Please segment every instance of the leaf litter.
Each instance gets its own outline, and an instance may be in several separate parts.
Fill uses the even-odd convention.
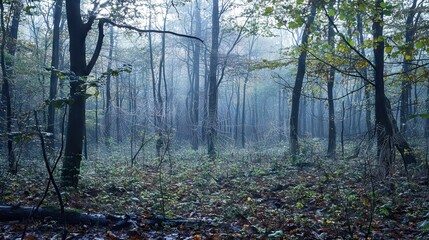
[[[419,172],[417,166],[409,180],[397,162],[397,173],[383,180],[373,176],[359,159],[334,161],[322,158],[294,165],[280,156],[249,153],[248,157],[232,154],[213,160],[181,157],[161,166],[155,162],[132,167],[121,164],[95,163],[83,169],[80,187],[75,190],[70,189],[62,192],[67,208],[77,209],[84,213],[129,215],[134,216],[135,222],[119,228],[82,225],[67,225],[68,239],[274,239],[429,239],[429,200],[427,180]],[[34,206],[40,201],[46,182],[43,172],[35,173],[24,169],[16,176],[7,176],[7,184],[1,188],[0,205],[25,206]],[[52,219],[42,219],[23,222],[3,222],[0,226],[0,239],[19,239],[27,223],[25,239],[60,239],[62,231],[61,224]],[[170,224],[160,221],[158,225],[147,222],[156,215],[168,219],[193,219],[197,224]],[[59,207],[54,193],[51,189],[43,206]]]

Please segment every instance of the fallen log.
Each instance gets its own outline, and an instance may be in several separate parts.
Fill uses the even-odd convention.
[[[172,226],[179,226],[184,225],[191,227],[206,225],[213,225],[213,221],[211,220],[190,219],[182,218],[168,218],[162,215],[152,214],[146,214],[146,217],[139,217],[135,214],[125,215],[114,215],[90,214],[82,213],[74,209],[65,209],[65,216],[66,224],[77,225],[102,226],[111,226],[115,230],[134,225],[138,222],[157,228],[167,225]],[[0,206],[0,222],[21,221],[26,221],[34,209],[33,207],[9,206]],[[38,219],[42,220],[48,218],[53,220],[60,221],[62,217],[61,212],[58,208],[39,208],[37,212],[33,214],[33,219]]]
[[[76,210],[70,209],[65,209],[65,220],[67,224],[82,224],[94,226],[95,225],[105,226],[109,224],[114,220],[118,221],[120,219],[111,219],[112,217],[99,214],[89,214],[81,213]],[[36,208],[31,207],[11,206],[0,206],[0,222],[17,221],[24,221],[28,219],[28,218],[35,209]],[[50,218],[57,221],[61,220],[61,211],[56,208],[39,208],[37,212],[33,214],[33,219],[41,219]]]

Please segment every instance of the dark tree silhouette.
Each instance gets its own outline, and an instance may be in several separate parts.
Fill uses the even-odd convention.
[[[310,14],[305,24],[305,28],[301,40],[301,52],[298,59],[298,67],[296,76],[295,83],[292,94],[292,104],[290,120],[290,150],[292,157],[296,157],[299,153],[298,136],[298,123],[299,105],[305,72],[306,67],[307,49],[309,38],[311,31],[311,26],[313,23],[315,18],[318,0],[314,0],[309,3],[311,6]]]

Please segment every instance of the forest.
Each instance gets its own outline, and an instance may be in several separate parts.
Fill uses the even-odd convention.
[[[1,0],[0,5],[0,56],[1,74],[0,127],[0,239],[321,239],[429,239],[429,2],[424,0],[232,0]]]

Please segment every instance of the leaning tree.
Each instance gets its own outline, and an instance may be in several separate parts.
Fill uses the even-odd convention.
[[[152,33],[150,32],[172,34],[177,36],[195,39],[201,41],[199,38],[168,31],[152,30],[144,30],[131,26],[117,23],[107,18],[101,18],[97,19],[97,13],[103,6],[98,3],[95,4],[86,21],[82,17],[81,0],[66,0],[66,11],[69,35],[70,73],[70,96],[68,102],[70,104],[67,127],[65,151],[61,177],[62,186],[77,187],[79,179],[80,166],[82,158],[83,145],[85,125],[85,104],[87,96],[86,93],[87,83],[85,79],[91,72],[96,63],[102,48],[104,36],[104,25],[108,24],[120,28],[126,28],[141,33]],[[97,20],[98,22],[98,36],[96,46],[88,63],[87,61],[86,40],[91,29]]]

